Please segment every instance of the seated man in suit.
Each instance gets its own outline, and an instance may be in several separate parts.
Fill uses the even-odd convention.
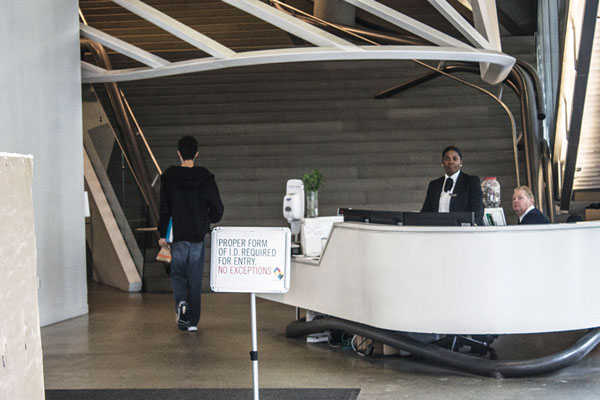
[[[462,155],[459,149],[453,146],[448,146],[442,153],[442,166],[446,175],[430,182],[427,191],[426,197],[421,210],[423,212],[474,212],[475,220],[475,224],[482,225],[483,209],[482,194],[479,177],[469,175],[465,173],[461,172],[462,162]]]
[[[514,189],[512,199],[512,207],[519,218],[518,224],[546,224],[550,223],[547,217],[538,209],[534,205],[535,202],[533,194],[531,190],[528,186],[520,186]]]

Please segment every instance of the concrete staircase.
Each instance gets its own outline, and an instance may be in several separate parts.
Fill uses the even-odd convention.
[[[199,164],[207,167],[215,174],[226,209],[221,226],[286,226],[281,210],[286,181],[317,168],[324,174],[325,186],[319,193],[319,215],[334,215],[338,207],[412,211],[420,209],[428,182],[442,174],[441,150],[448,145],[457,145],[464,154],[464,171],[481,177],[496,176],[503,187],[502,197],[506,215],[513,221],[509,200],[516,182],[509,119],[497,103],[484,94],[447,78],[442,77],[387,99],[375,100],[373,94],[425,72],[423,68],[409,61],[370,61],[366,62],[329,62],[268,65],[122,83],[122,88],[162,168],[178,163],[175,150],[178,137],[191,134],[200,139]],[[162,45],[160,41],[136,32],[136,39],[141,46],[166,58],[175,59],[188,56],[190,51]],[[162,267],[146,264],[144,287],[150,291],[170,290]],[[504,45],[507,53],[531,60],[534,47],[532,38],[505,38]],[[517,98],[506,88],[503,100],[509,104],[518,121]],[[85,12],[92,27],[108,17],[108,11],[95,13]],[[244,45],[269,46],[273,44],[258,36]],[[148,3],[157,7],[172,7],[173,2],[157,0]],[[461,78],[481,85],[478,75],[460,74]],[[122,56],[115,56],[115,66],[131,65]],[[223,2],[205,1],[202,5],[220,9]],[[115,34],[124,35],[133,29],[115,27]],[[290,43],[285,34],[279,37],[279,47]],[[89,1],[81,4],[102,6],[105,2]],[[225,45],[228,29],[220,25]],[[209,284],[207,255],[205,287]],[[155,251],[149,251],[147,261],[153,258]],[[193,3],[180,1],[179,8]],[[499,89],[482,85],[493,92]]]

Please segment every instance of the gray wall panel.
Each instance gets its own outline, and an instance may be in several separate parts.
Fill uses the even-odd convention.
[[[46,325],[87,313],[87,301],[84,223],[82,138],[81,129],[81,86],[80,82],[78,8],[76,0],[53,0],[47,1],[22,0],[0,2],[0,77],[2,92],[0,99],[0,151],[34,155],[33,194],[38,267],[40,316],[41,324]]]

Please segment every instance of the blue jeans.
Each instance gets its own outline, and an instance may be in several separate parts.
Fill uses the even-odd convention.
[[[171,267],[171,280],[175,302],[175,308],[182,301],[187,301],[189,308],[187,315],[191,326],[196,326],[200,318],[201,296],[205,249],[204,242],[197,242],[179,241],[171,244],[170,247],[172,256]]]

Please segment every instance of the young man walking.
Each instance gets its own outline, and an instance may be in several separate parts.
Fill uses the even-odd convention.
[[[160,202],[160,214],[158,227],[160,235],[159,246],[167,245],[167,231],[171,220],[172,226],[172,242],[170,246],[172,256],[171,267],[171,279],[176,308],[177,324],[180,330],[196,331],[200,316],[202,282],[205,249],[204,238],[210,229],[210,224],[221,220],[224,209],[214,177],[206,168],[193,165],[198,155],[198,142],[193,136],[185,136],[178,141],[178,153],[181,162],[180,166],[171,166],[161,175]]]

